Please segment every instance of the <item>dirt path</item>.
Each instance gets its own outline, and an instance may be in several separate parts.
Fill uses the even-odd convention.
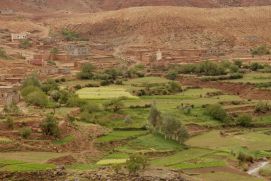
[[[228,82],[208,81],[204,81],[194,77],[179,77],[178,79],[182,84],[192,86],[198,86],[204,88],[212,88],[219,89],[227,93],[240,96],[242,98],[248,99],[265,100],[271,100],[271,90],[263,90],[259,89],[252,85],[247,84],[233,83]]]
[[[264,161],[260,162],[250,168],[247,172],[248,174],[253,176],[260,177],[259,173],[260,169],[264,167],[269,164],[269,161]]]

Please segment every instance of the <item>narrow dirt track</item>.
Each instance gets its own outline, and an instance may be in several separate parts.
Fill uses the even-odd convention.
[[[271,100],[271,90],[263,90],[259,89],[252,85],[247,84],[235,83],[226,82],[208,81],[204,81],[194,77],[188,77],[184,76],[186,77],[179,77],[178,80],[184,85],[194,86],[198,86],[204,88],[213,88],[221,90],[225,92],[226,93],[241,96],[239,97],[247,99],[266,100]]]

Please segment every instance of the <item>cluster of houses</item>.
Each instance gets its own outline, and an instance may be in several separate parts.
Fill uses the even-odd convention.
[[[8,9],[0,9],[0,15],[11,15],[15,13],[14,10],[10,9],[6,8]]]

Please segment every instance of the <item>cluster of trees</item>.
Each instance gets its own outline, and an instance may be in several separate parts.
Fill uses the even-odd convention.
[[[50,79],[42,83],[40,82],[35,74],[31,75],[31,76],[27,77],[23,83],[21,91],[21,94],[27,103],[37,106],[42,107],[47,107],[51,108],[58,107],[64,104],[66,106],[72,107],[80,105],[81,101],[74,93],[68,90],[64,90],[64,89],[60,90],[58,85],[55,80]]]
[[[96,71],[97,69],[91,64],[84,64],[81,69],[81,70],[77,75],[78,78],[81,79],[88,79],[101,80],[101,85],[118,84],[122,84],[122,80],[124,79],[131,78],[140,77],[144,77],[145,73],[144,70],[144,66],[140,65],[136,65],[127,69],[127,70],[123,68],[110,68],[105,70],[101,72]]]
[[[145,83],[144,88],[138,89],[133,91],[133,94],[139,96],[143,96],[160,95],[168,95],[177,93],[182,91],[182,87],[181,86],[178,82],[172,81],[171,82],[160,84],[146,84]]]
[[[229,125],[235,125],[245,127],[250,127],[253,121],[251,116],[247,114],[242,114],[237,116],[237,118],[234,118],[229,115],[223,108],[220,104],[215,104],[211,105],[208,105],[205,110],[205,113],[209,116],[215,120],[216,120],[224,124]]]
[[[165,139],[171,139],[179,142],[182,143],[189,137],[188,133],[186,129],[181,123],[182,122],[175,117],[170,115],[162,115],[160,111],[156,108],[155,104],[153,104],[150,110],[150,113],[148,119],[149,126],[151,131],[157,133],[164,135]]]
[[[118,112],[125,107],[123,101],[127,98],[123,97],[119,97],[121,98],[115,98],[107,101],[102,104],[104,105],[99,105],[95,103],[89,102],[84,101],[80,106],[80,111],[81,111],[79,120],[86,122],[89,122],[96,123],[96,117],[94,113],[102,112],[103,111],[114,112],[114,113]]]
[[[239,71],[239,69],[238,65],[235,64],[228,61],[225,61],[217,63],[209,61],[205,61],[197,64],[193,64],[181,65],[176,68],[177,73],[188,74],[193,74],[209,76],[225,75],[228,73],[235,73]]]

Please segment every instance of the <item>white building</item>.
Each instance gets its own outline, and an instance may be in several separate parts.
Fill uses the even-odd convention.
[[[20,33],[17,34],[13,33],[11,35],[11,40],[12,42],[16,40],[23,40],[27,39],[30,33],[28,32],[24,32]]]
[[[161,53],[160,48],[156,53],[156,61],[158,61],[162,60],[162,51]]]

